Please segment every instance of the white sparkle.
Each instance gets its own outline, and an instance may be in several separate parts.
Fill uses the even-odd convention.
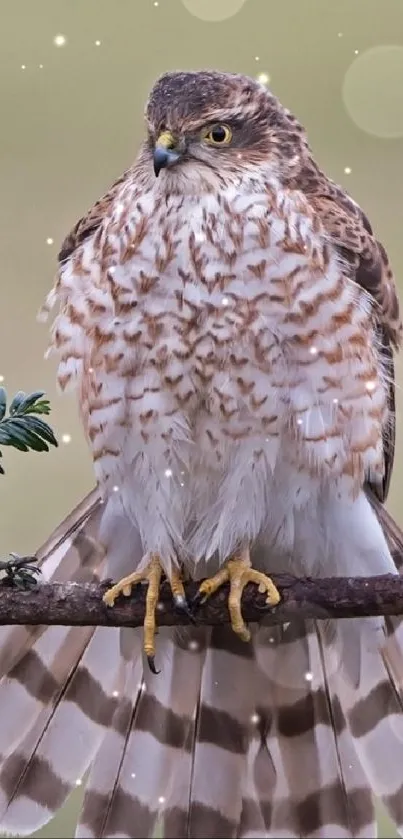
[[[230,301],[229,302],[229,298],[224,296],[221,301],[222,306],[228,306]]]
[[[301,425],[303,424],[303,420],[300,418],[298,418],[297,421],[297,425]]]
[[[160,796],[158,799],[158,802],[161,804],[163,804],[165,801],[166,800],[164,796]],[[156,5],[155,3],[154,5]]]
[[[260,57],[259,56],[255,56],[255,61],[257,61],[257,63],[260,59]]]
[[[168,478],[172,477],[172,471],[169,467],[168,469],[166,469],[164,473],[166,475],[164,476]]]
[[[54,239],[52,237],[48,237],[46,240],[46,242],[48,245],[52,245],[54,243]]]
[[[115,689],[112,693],[112,695],[115,699],[116,698],[119,696],[119,692],[116,690]]]
[[[312,355],[316,355],[318,352],[318,350],[316,346],[311,346],[309,350],[309,353]]]
[[[119,487],[118,485],[114,485],[112,489],[113,489],[113,492],[119,492]]]
[[[308,671],[305,674],[305,680],[308,682],[312,682],[313,678],[313,676],[312,672]]]
[[[2,375],[0,375],[0,382],[4,382],[4,376]]]
[[[21,67],[22,70],[25,70],[26,69],[26,65],[24,64],[22,64]]]
[[[338,38],[342,38],[343,37],[343,33],[342,32],[338,32]]]
[[[89,367],[88,370],[88,371],[91,375],[94,371],[94,368],[93,367]]]
[[[258,73],[257,80],[258,82],[264,85],[267,85],[270,81],[270,75],[264,72],[259,74]]]
[[[188,645],[189,650],[196,651],[199,649],[199,643],[195,640],[191,640]]]
[[[195,239],[196,241],[201,243],[205,241],[205,234],[201,231],[197,231],[195,235]]]
[[[374,391],[376,387],[376,382],[372,380],[371,380],[366,383],[366,389],[370,392]]]
[[[354,54],[357,55],[359,54],[359,50],[357,48],[355,51],[354,49]]]
[[[56,47],[62,47],[66,44],[67,40],[65,36],[62,34],[58,34],[54,37],[53,42]]]
[[[95,39],[95,44],[96,46],[100,46],[101,45],[101,41],[97,39],[96,41]]]
[[[44,65],[43,64],[39,64],[39,69],[43,69]]]
[[[164,611],[165,607],[163,603],[160,600],[157,604],[157,611],[161,612]]]
[[[69,444],[71,441],[71,435],[67,433],[64,433],[61,438],[63,443],[65,444]]]
[[[344,173],[347,174],[351,174],[352,170],[351,167],[347,166],[344,169]]]
[[[253,725],[257,725],[260,721],[260,716],[256,712],[251,715],[250,720]]]
[[[75,783],[77,787],[82,785],[82,779],[78,778],[79,779],[76,779]]]
[[[184,487],[184,482],[180,482],[180,486],[183,487]]]
[[[337,404],[339,403],[339,399],[335,397],[332,401],[333,401],[333,404]]]
[[[136,773],[131,773],[131,778],[135,779],[136,777]]]

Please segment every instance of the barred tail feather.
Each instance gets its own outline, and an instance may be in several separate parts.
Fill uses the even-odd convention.
[[[14,834],[27,835],[47,822],[61,806],[88,768],[109,726],[116,706],[124,661],[122,657],[119,630],[106,628],[41,626],[35,634],[17,627],[7,632],[0,641],[5,672],[0,682],[0,694],[5,723],[0,730],[0,829]],[[108,501],[104,508],[95,490],[76,509],[51,537],[39,554],[39,560],[45,579],[84,581],[103,578],[107,572],[106,557],[116,572],[123,576],[141,557],[132,553],[132,527],[121,523],[118,553],[100,538],[101,528],[115,514]]]
[[[290,624],[285,628],[258,629],[254,640],[256,655],[262,674],[259,702],[260,749],[257,756],[255,777],[268,836],[342,837],[375,836],[374,815],[367,783],[364,774],[359,767],[353,773],[351,760],[354,750],[352,743],[344,737],[344,725],[340,715],[336,696],[330,691],[322,664],[321,651],[313,624]]]
[[[356,742],[374,794],[382,800],[400,835],[403,835],[403,779],[401,769],[403,762],[403,618],[386,616],[382,624],[379,643],[375,655],[372,647],[366,644],[363,659],[363,671],[366,675],[358,697],[350,695],[350,706],[347,701],[349,723],[356,737]],[[385,535],[388,546],[399,574],[403,574],[403,531],[376,497],[371,496],[370,500]]]
[[[58,697],[45,706],[23,739],[2,765],[0,775],[1,800],[0,821],[3,830],[24,835],[38,828],[62,806],[73,788],[81,782],[95,752],[98,742],[109,725],[111,711],[114,701],[113,692],[117,682],[116,632],[106,633],[103,627],[94,632],[84,653],[76,663],[72,674],[68,676]]]
[[[262,837],[330,837],[366,839],[377,835],[372,793],[383,800],[401,831],[403,823],[403,788],[399,785],[403,760],[403,628],[400,619],[385,619],[294,623],[280,627],[252,627],[252,640],[245,645],[226,627],[160,628],[157,652],[161,675],[153,676],[143,662],[140,629],[40,627],[36,634],[17,626],[3,636],[0,696],[4,725],[0,730],[0,830],[26,836],[50,820],[79,781],[86,786],[76,837],[82,839],[152,836],[161,822],[165,838],[198,839],[205,836],[247,839]],[[47,579],[103,579],[111,561],[114,577],[125,575],[141,558],[139,538],[114,500],[103,506],[95,492],[73,513],[39,555]],[[371,500],[395,554],[403,557],[401,531]]]
[[[399,831],[403,836],[403,787],[401,769],[403,758],[403,630],[401,618],[359,619],[336,622],[312,622],[258,630],[254,639],[256,661],[264,676],[260,691],[260,747],[255,758],[255,785],[268,836],[369,837],[377,835],[373,798],[382,800]],[[372,505],[382,525],[388,544],[400,573],[403,565],[403,533],[377,500],[371,498]]]
[[[42,713],[44,708],[50,708],[58,699],[94,631],[92,628],[79,629],[54,626],[41,636],[34,648],[31,648],[0,682],[0,700],[7,724],[0,728],[0,752],[3,760],[16,749],[37,719]]]
[[[94,760],[86,784],[84,798],[76,834],[81,839],[100,838],[106,836],[107,825],[113,828],[117,828],[118,820],[113,818],[113,807],[119,806],[119,796],[117,792],[118,780],[132,726],[134,712],[142,687],[142,674],[141,641],[139,634],[129,630],[121,630],[125,637],[125,662],[122,683],[118,687],[119,697],[107,731]],[[122,822],[127,818],[122,811]],[[118,809],[122,809],[122,800]]]
[[[135,837],[152,836],[159,818],[169,807],[177,783],[182,761],[186,756],[194,712],[199,693],[204,654],[204,629],[176,630],[161,628],[158,641],[158,658],[161,668],[161,675],[158,679],[145,667],[134,664],[127,697],[123,701],[125,719],[120,718],[119,747],[115,736],[109,734],[103,742],[88,780],[77,836],[100,837]],[[116,773],[115,777],[107,770],[108,780],[101,765],[110,760],[108,750],[113,738]]]
[[[339,669],[327,672],[328,688],[337,694],[341,715],[345,728],[354,745],[354,753],[347,764],[353,770],[357,770],[357,762],[364,774],[368,788],[374,797],[382,800],[400,833],[403,827],[403,789],[401,769],[403,758],[403,724],[402,703],[396,689],[396,684],[389,676],[383,662],[378,637],[381,630],[364,621],[361,627],[361,645],[360,668],[357,684],[351,680],[351,673],[346,673],[342,663]],[[331,661],[331,652],[326,646],[323,629],[319,625],[318,634],[323,641],[325,667],[328,668]],[[338,631],[342,635],[341,648],[345,648],[349,642],[347,625]]]
[[[104,552],[95,538],[99,529],[102,512],[102,505],[98,491],[94,488],[51,535],[47,541],[36,553],[37,563],[45,580],[84,582],[94,581],[100,578],[105,557]],[[0,626],[0,677],[9,672],[37,641],[45,631],[50,632],[47,626]]]
[[[255,707],[255,683],[257,675],[251,646],[239,640],[228,627],[214,627],[211,632],[210,641],[206,654],[195,724],[195,734],[192,751],[192,769],[189,793],[188,835],[194,837],[214,836],[219,837],[236,837],[242,808],[242,792],[247,769],[247,758],[249,739],[253,726],[253,715]]]
[[[247,761],[247,772],[246,779],[243,790],[241,814],[237,834],[237,839],[261,839],[268,836],[265,826],[263,812],[262,801],[258,796],[256,787],[253,776],[252,767],[255,761],[255,755],[252,749]]]

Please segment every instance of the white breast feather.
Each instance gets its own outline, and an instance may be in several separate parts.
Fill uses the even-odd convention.
[[[59,284],[47,302],[60,307],[53,326],[52,349],[59,354],[59,382],[79,386],[95,461],[96,478],[105,491],[118,488],[126,512],[139,528],[145,550],[159,551],[169,562],[179,553],[197,559],[218,551],[223,560],[241,543],[264,535],[280,553],[295,549],[299,518],[312,522],[327,493],[351,506],[367,474],[382,479],[382,429],[387,421],[386,390],[375,346],[369,298],[343,274],[343,267],[303,195],[282,191],[276,183],[260,194],[239,195],[231,189],[219,199],[213,194],[198,202],[188,196],[177,208],[175,195],[156,209],[153,192],[141,197],[129,183],[103,224],[101,240],[91,236],[62,268]]]

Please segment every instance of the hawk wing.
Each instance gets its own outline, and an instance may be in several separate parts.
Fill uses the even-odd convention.
[[[130,169],[128,169],[115,181],[107,192],[99,199],[95,203],[88,211],[85,215],[81,217],[64,239],[58,255],[59,264],[71,257],[74,252],[90,235],[94,234],[101,225],[104,218],[122,186],[130,174]]]
[[[384,247],[374,236],[370,222],[362,210],[347,194],[328,181],[327,193],[310,195],[310,202],[318,214],[332,242],[351,271],[351,279],[367,291],[375,302],[374,313],[383,363],[388,385],[389,424],[384,434],[384,451],[385,471],[383,481],[381,485],[368,482],[368,490],[382,503],[386,501],[393,469],[395,446],[395,386],[394,351],[401,343],[402,331],[397,290],[393,273]]]

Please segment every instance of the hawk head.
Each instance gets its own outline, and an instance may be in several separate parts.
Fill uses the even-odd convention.
[[[212,71],[167,72],[157,80],[150,94],[145,113],[148,136],[142,155],[157,178],[163,170],[164,185],[179,188],[190,182],[198,188],[203,185],[213,189],[226,184],[238,184],[246,177],[259,183],[269,174],[281,175],[282,171],[297,164],[299,155],[305,143],[305,135],[302,127],[267,88],[256,80],[242,75]]]

